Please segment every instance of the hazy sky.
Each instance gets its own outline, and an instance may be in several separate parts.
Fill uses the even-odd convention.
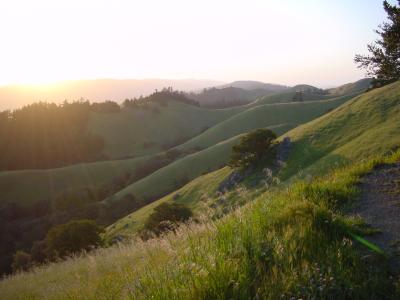
[[[110,1],[96,0],[0,0],[0,84],[17,83],[32,83],[72,79],[117,78],[206,78],[227,81],[250,79],[284,84],[307,83],[322,86],[329,86],[355,80],[363,76],[363,72],[356,69],[353,60],[355,53],[366,53],[366,43],[377,38],[373,31],[385,18],[381,0],[241,0],[167,0],[114,0]]]

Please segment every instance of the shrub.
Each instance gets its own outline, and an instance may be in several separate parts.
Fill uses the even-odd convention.
[[[176,203],[170,203],[164,202],[155,208],[153,213],[149,216],[144,226],[144,231],[149,231],[153,233],[158,236],[162,233],[168,231],[172,230],[176,227],[178,223],[187,221],[191,218],[193,214],[190,208],[182,204]]]
[[[32,246],[31,249],[30,253],[32,261],[35,263],[36,263],[40,264],[45,262],[47,258],[47,246],[45,241],[35,241]]]
[[[55,226],[48,231],[46,238],[46,242],[49,253],[59,256],[64,256],[79,252],[83,250],[89,250],[102,244],[102,239],[100,235],[104,230],[91,220],[74,220],[64,224]]]
[[[32,260],[31,259],[31,255],[23,251],[18,250],[14,255],[13,259],[12,268],[13,272],[21,271],[25,271],[29,269],[31,265]]]
[[[254,164],[260,161],[269,155],[273,155],[273,142],[276,138],[276,134],[268,129],[258,129],[244,136],[241,140],[239,144],[233,147],[230,161],[228,166],[235,167],[244,168]]]

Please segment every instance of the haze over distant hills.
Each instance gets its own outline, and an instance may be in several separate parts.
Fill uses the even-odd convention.
[[[227,84],[217,80],[199,79],[95,79],[93,80],[80,80],[64,81],[52,84],[35,85],[23,84],[0,86],[0,111],[7,110],[12,110],[34,102],[42,101],[49,102],[60,103],[65,100],[72,101],[82,99],[86,99],[92,102],[101,102],[107,100],[111,100],[120,103],[125,99],[146,96],[165,87],[171,87],[175,90],[183,91],[187,93],[188,97],[198,102],[201,106],[213,108],[220,108],[246,104],[260,97],[279,92],[288,91],[302,87],[308,89],[319,89],[318,88],[303,84],[292,87],[281,85],[248,80],[235,81]],[[361,80],[359,83],[361,89],[364,88],[365,81]],[[341,87],[342,89],[353,88],[353,82],[349,86]]]
[[[288,88],[288,86],[277,84],[266,83],[258,81],[244,80],[240,80],[242,81],[235,81],[231,83],[220,86],[223,88],[230,87],[239,88],[247,90],[251,90],[260,89],[269,91],[274,92],[283,90]]]
[[[41,101],[54,102],[58,103],[65,100],[76,100],[82,98],[95,102],[110,100],[120,102],[127,98],[131,98],[149,95],[157,89],[161,89],[164,87],[172,87],[176,90],[189,91],[197,91],[206,87],[214,86],[224,84],[220,81],[203,79],[125,79],[121,80],[117,79],[99,79],[95,80],[80,80],[66,81],[48,85],[11,85],[0,87],[0,110],[14,109],[33,102]]]

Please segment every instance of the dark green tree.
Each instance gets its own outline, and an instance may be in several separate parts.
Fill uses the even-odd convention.
[[[277,137],[275,133],[268,129],[258,129],[246,135],[241,139],[240,143],[232,148],[232,152],[230,161],[228,165],[232,167],[245,168],[256,163],[260,161],[266,157],[273,154],[274,150],[273,147],[273,143],[276,138]]]
[[[374,43],[367,45],[370,55],[356,55],[355,60],[359,68],[366,69],[368,76],[374,76],[373,86],[378,87],[393,82],[400,79],[400,7],[390,4],[385,0],[383,3],[384,9],[388,16],[388,21],[382,24],[376,32],[380,36]],[[398,0],[399,6],[400,4],[400,0]]]
[[[32,261],[31,259],[31,255],[23,251],[19,250],[14,255],[13,259],[12,268],[13,272],[21,271],[25,271],[29,269],[31,266]]]
[[[64,256],[79,252],[83,250],[89,250],[102,244],[102,239],[100,234],[103,232],[103,229],[97,225],[93,220],[74,220],[65,224],[57,225],[50,229],[46,237],[46,241],[48,252],[52,255],[63,257]]]
[[[34,262],[36,264],[41,264],[45,262],[47,258],[47,248],[46,241],[35,241],[32,246],[30,252],[31,258],[33,263]]]
[[[190,219],[193,214],[191,210],[186,206],[182,204],[176,203],[169,203],[165,202],[154,208],[153,212],[148,218],[144,226],[144,231],[149,231],[153,233],[157,236],[166,231],[172,230],[179,223],[184,222]]]
[[[294,95],[293,96],[292,101],[295,102],[303,102],[303,92],[301,91],[296,91]]]

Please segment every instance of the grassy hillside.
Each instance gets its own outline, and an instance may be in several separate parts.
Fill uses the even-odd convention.
[[[6,172],[0,172],[0,187],[2,191],[2,202],[14,202],[27,205],[43,199],[49,199],[63,191],[83,188],[87,186],[98,186],[112,181],[115,177],[120,176],[127,172],[134,172],[137,167],[153,156],[80,164],[66,167],[46,170],[30,170]],[[251,108],[215,126],[176,148],[182,151],[207,148],[225,140],[259,127],[269,127],[280,135],[297,125],[312,119],[341,104],[344,99],[339,99],[325,102],[305,103],[295,103],[279,105],[269,105]],[[146,115],[147,124],[154,118],[159,121],[157,126],[153,125],[146,130],[144,125],[139,125],[137,117],[131,120],[130,116],[138,114],[140,110],[125,109],[120,113],[99,114],[98,124],[105,127],[101,131],[109,134],[110,139],[114,137],[119,140],[122,148],[124,143],[129,144],[129,140],[121,138],[129,133],[115,134],[115,132],[138,131],[144,137],[144,132],[153,130],[157,132],[156,127],[165,128],[157,133],[161,140],[161,132],[165,132],[173,123],[180,122],[180,126],[184,124],[183,119],[188,124],[191,115],[195,125],[189,125],[192,129],[202,122],[195,122],[202,114],[210,112],[210,116],[222,116],[226,119],[229,114],[233,114],[233,110],[207,110],[181,103],[171,102],[158,117]],[[197,157],[204,157],[196,161],[201,161],[201,170],[197,170],[192,176],[189,171],[175,173],[176,167],[168,167],[169,172],[168,177],[178,181],[192,179],[202,173],[216,168],[225,163],[231,148],[218,146],[207,151],[207,156],[202,153]],[[172,186],[164,182],[160,185],[153,178],[147,178],[145,182],[150,182],[155,185],[151,188],[153,195],[165,190],[164,186]],[[100,124],[100,118],[108,119],[111,124],[112,130],[107,129],[106,123]],[[136,123],[137,128],[125,127],[120,124],[126,122]],[[183,161],[187,163],[195,160],[196,154],[189,157]],[[172,135],[180,135],[178,131],[171,131]],[[174,166],[187,165],[179,163]],[[148,111],[144,111],[145,114],[152,114]],[[173,116],[179,119],[173,121]],[[192,116],[198,112],[199,116]],[[219,157],[213,159],[214,154]],[[139,196],[146,193],[139,192]],[[161,178],[156,173],[156,178]]]
[[[140,230],[147,218],[152,212],[155,207],[164,202],[173,202],[173,201],[187,205],[198,214],[199,211],[204,212],[210,204],[208,200],[212,200],[219,185],[232,170],[228,167],[224,167],[224,168],[199,176],[181,188],[166,196],[138,210],[119,220],[115,223],[107,228],[106,233],[106,238],[111,239],[116,236],[132,236]]]
[[[399,103],[400,82],[391,86],[380,89],[358,97],[350,101],[332,112],[289,132],[284,136],[289,136],[293,142],[291,153],[285,168],[279,174],[280,180],[286,180],[295,175],[304,178],[307,174],[312,175],[324,174],[328,170],[340,163],[344,163],[367,157],[379,153],[385,153],[400,146],[400,125],[397,121],[400,117]],[[165,201],[172,201],[173,195],[177,193],[182,195],[177,201],[188,203],[194,208],[199,204],[202,195],[196,191],[204,189],[208,197],[215,197],[212,193],[216,191],[217,186],[223,179],[222,175],[229,171],[225,170],[213,172],[205,176],[200,177],[185,185],[182,189],[159,200],[122,219],[109,228],[108,235],[113,236],[117,234],[133,234],[142,226],[144,221],[156,205]],[[216,128],[230,121],[230,119],[220,124]],[[205,189],[208,183],[209,187]]]
[[[339,106],[352,97],[347,96],[325,101],[301,102],[276,104],[266,105],[262,105],[251,108],[239,113],[209,129],[185,143],[177,147],[177,149],[185,150],[197,148],[205,148],[226,139],[252,130],[257,128],[268,127],[275,131],[279,135],[288,130],[313,119]]]
[[[369,88],[372,81],[373,80],[369,78],[365,78],[352,83],[345,84],[341,86],[334,88],[333,88],[326,90],[331,94],[339,96],[342,95],[351,94],[359,92],[363,92]]]
[[[126,298],[142,299],[253,298],[271,299],[284,298],[365,298],[381,299],[385,296],[395,299],[399,296],[396,284],[388,275],[386,258],[357,245],[350,234],[364,235],[368,232],[359,226],[360,222],[344,215],[341,210],[342,206],[351,203],[357,195],[357,184],[362,176],[378,164],[400,161],[400,151],[385,159],[380,156],[400,146],[400,81],[388,86],[363,94],[325,115],[286,133],[293,141],[293,147],[286,166],[280,175],[283,180],[291,178],[303,169],[302,175],[312,174],[317,177],[304,183],[289,184],[285,190],[265,192],[249,205],[218,221],[182,228],[177,234],[145,243],[139,241],[98,251],[86,257],[80,257],[38,269],[34,272],[21,274],[0,282],[0,294],[6,299],[45,298],[49,299],[64,298],[91,299]],[[215,187],[216,183],[228,173],[229,169],[224,169],[200,177],[179,191],[182,195],[175,201],[187,201],[192,206],[201,195],[202,186],[207,196]],[[365,161],[326,174],[328,169],[338,168],[337,163],[350,163],[361,160]],[[243,197],[246,201],[254,200],[245,193]],[[171,195],[158,201],[170,201]],[[180,172],[182,165],[177,165],[175,172]],[[139,210],[134,216],[140,221]],[[376,155],[377,159],[363,160]],[[214,147],[226,147],[223,143]],[[364,262],[367,253],[369,263]],[[147,212],[141,211],[143,217]]]
[[[262,89],[269,92],[275,92],[282,91],[288,88],[287,86],[275,84],[261,82],[259,81],[247,81],[243,80],[245,81],[236,81],[220,86],[220,88],[229,87],[234,87],[243,89],[248,90],[253,90]]]
[[[346,97],[351,98],[365,91],[370,87],[371,79],[367,78],[351,83],[350,83],[326,90],[322,90],[312,86],[303,84],[295,86],[286,90],[262,97],[258,99],[250,105],[254,106],[257,105],[277,103],[285,103],[292,102],[294,97],[297,92],[301,91],[303,101],[318,101],[340,97]]]
[[[285,179],[305,168],[305,172],[320,173],[338,163],[342,163],[380,153],[385,153],[400,146],[400,81],[369,92],[359,96],[326,115],[297,128],[286,134],[294,141],[293,149],[286,167],[281,176]]]
[[[163,147],[169,147],[180,143],[194,136],[204,130],[230,117],[244,108],[220,109],[210,109],[202,108],[169,99],[164,99],[164,105],[153,103],[148,104],[145,108],[127,108],[123,109],[118,113],[92,113],[88,125],[88,130],[102,137],[105,142],[105,154],[112,158],[123,158],[155,153],[163,151]]]
[[[344,97],[330,101],[324,101],[305,103],[298,103],[280,104],[260,106],[249,109],[206,131],[203,134],[176,148],[182,150],[194,149],[199,147],[207,149],[183,158],[161,169],[120,191],[112,197],[111,201],[117,201],[128,194],[132,194],[136,197],[141,198],[151,198],[171,192],[178,187],[181,183],[192,179],[205,172],[208,172],[226,163],[229,159],[231,148],[239,139],[239,134],[244,133],[256,128],[268,127],[280,134],[297,125],[317,117],[325,112],[338,106],[349,99]]]
[[[23,206],[28,206],[40,200],[50,199],[62,192],[68,190],[75,190],[92,186],[95,187],[112,181],[114,177],[120,176],[135,169],[135,168],[148,159],[148,157],[139,157],[141,158],[88,163],[84,163],[76,165],[60,168],[45,170],[29,170],[0,172],[0,190],[2,191],[1,198],[2,204],[6,202],[11,202],[19,204]]]
[[[37,269],[33,272],[19,274],[0,282],[0,291],[3,299],[106,299],[115,298],[150,299],[249,299],[256,298],[267,299],[290,298],[341,299],[378,299],[399,297],[399,291],[393,278],[388,276],[386,258],[356,244],[350,234],[365,235],[366,231],[359,226],[360,222],[345,216],[340,210],[343,204],[351,203],[357,195],[356,185],[361,176],[378,164],[400,161],[400,152],[390,158],[373,160],[353,167],[340,170],[313,182],[296,184],[284,191],[263,194],[250,204],[221,220],[205,224],[191,225],[163,238],[145,243],[138,241],[97,251],[87,256],[78,257]],[[368,256],[368,264],[364,262],[366,251]]]
[[[215,88],[205,89],[199,93],[195,93],[187,94],[187,97],[196,101],[203,107],[220,108],[237,106],[249,103],[253,101],[258,97],[266,95],[271,92],[263,90],[247,90],[239,88],[233,87],[226,87],[222,88]]]
[[[105,201],[118,201],[126,195],[128,194],[132,194],[137,198],[151,198],[168,193],[174,190],[178,187],[204,173],[209,172],[225,164],[229,158],[229,154],[233,145],[239,142],[241,136],[239,135],[219,143],[206,149],[184,157],[160,169],[148,176],[130,185],[124,189],[118,192]]]
[[[287,91],[266,96],[258,99],[254,102],[248,105],[255,106],[268,104],[285,103],[289,103],[293,102],[293,98],[297,92],[291,88],[289,91]],[[339,96],[333,95],[310,92],[304,91],[306,92],[302,92],[303,101],[307,102],[310,101],[321,101],[331,99],[338,97]],[[357,95],[356,94],[351,94],[344,96],[349,99]]]

